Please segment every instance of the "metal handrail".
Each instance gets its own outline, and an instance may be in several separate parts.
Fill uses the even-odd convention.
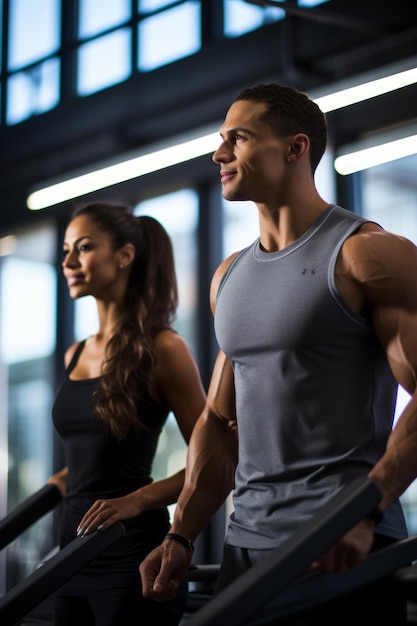
[[[0,551],[36,521],[57,506],[62,500],[62,495],[58,488],[52,484],[47,484],[22,502],[9,514],[0,521]]]
[[[361,478],[342,490],[323,510],[263,561],[254,566],[222,592],[215,596],[187,621],[187,626],[217,626],[224,623],[235,626],[289,623],[288,621],[351,591],[392,573],[417,559],[417,537],[411,537],[371,554],[358,566],[340,573],[305,573],[309,565],[378,504],[382,496],[376,484],[366,478]],[[125,532],[124,526],[120,522],[103,531],[99,531],[73,541],[0,599],[0,623],[5,626],[14,624],[50,595],[75,573]],[[30,510],[33,518],[35,509],[46,512],[47,501],[58,503],[56,491],[43,489],[34,496],[30,505],[23,503],[19,516],[25,508]],[[0,541],[2,528],[0,522]]]
[[[23,618],[32,609],[37,606],[90,561],[125,533],[125,528],[122,523],[118,522],[104,530],[95,532],[83,537],[78,537],[45,562],[36,570],[3,596],[0,600],[0,625],[5,626],[11,626]]]

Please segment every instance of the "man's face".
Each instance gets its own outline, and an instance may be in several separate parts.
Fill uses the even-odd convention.
[[[289,143],[289,138],[278,138],[273,132],[270,126],[261,120],[261,116],[266,108],[265,104],[242,100],[233,103],[228,112],[220,131],[222,143],[213,155],[213,160],[220,165],[220,172],[224,198],[228,200],[251,200],[257,203],[275,202],[281,191],[285,182],[285,166]]]

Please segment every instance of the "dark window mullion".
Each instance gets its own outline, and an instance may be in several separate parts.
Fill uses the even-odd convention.
[[[202,30],[202,46],[210,42],[223,39],[224,5],[224,0],[211,0],[211,2],[207,2],[201,0],[201,8],[202,22],[201,26]]]
[[[8,80],[7,61],[9,33],[8,25],[9,19],[9,4],[10,0],[3,0],[2,32],[2,45],[1,68],[1,95],[0,118],[0,126],[3,127],[6,123],[6,112],[7,90],[7,78]]]
[[[138,66],[138,19],[137,0],[131,0],[131,22],[130,20],[131,28],[131,75],[132,77],[136,74]]]
[[[77,77],[77,55],[78,33],[78,10],[79,0],[62,0],[61,9],[61,74],[61,89],[60,98],[61,102],[72,99],[76,93]]]

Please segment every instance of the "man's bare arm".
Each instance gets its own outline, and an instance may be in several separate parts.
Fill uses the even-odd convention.
[[[416,389],[417,371],[417,260],[417,249],[412,242],[368,224],[359,234],[352,237],[345,243],[338,269],[338,287],[350,307],[358,313],[365,309],[370,312],[374,329],[386,353],[392,371],[398,383],[411,394],[411,399],[403,411],[389,438],[386,451],[369,473],[369,477],[377,483],[383,495],[380,506],[383,510],[400,497],[417,476],[417,393]],[[356,565],[369,553],[373,540],[374,522],[365,518],[349,532],[319,560],[318,565],[328,570],[340,570]]]
[[[211,518],[227,497],[234,485],[234,478],[238,453],[233,374],[232,366],[224,354],[220,350],[215,364],[204,410],[193,430],[188,449],[185,480],[183,489],[179,497],[170,531],[192,542],[209,522]],[[192,554],[183,544],[171,539],[166,539],[162,544],[149,554],[139,567],[142,579],[142,591],[145,597],[161,600],[167,600],[176,596],[179,582],[185,574],[192,558]]]

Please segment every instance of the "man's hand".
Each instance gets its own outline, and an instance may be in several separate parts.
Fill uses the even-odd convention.
[[[316,561],[311,566],[312,569],[317,569],[328,572],[340,572],[358,565],[367,555],[371,549],[373,544],[375,524],[371,519],[364,519],[355,526],[324,554]]]
[[[139,566],[139,570],[142,580],[142,592],[144,597],[155,600],[162,601],[166,601],[175,598],[177,594],[180,582],[185,575],[191,562],[192,554],[189,550],[177,542],[170,540],[165,540],[162,544],[153,550],[144,560]]]

